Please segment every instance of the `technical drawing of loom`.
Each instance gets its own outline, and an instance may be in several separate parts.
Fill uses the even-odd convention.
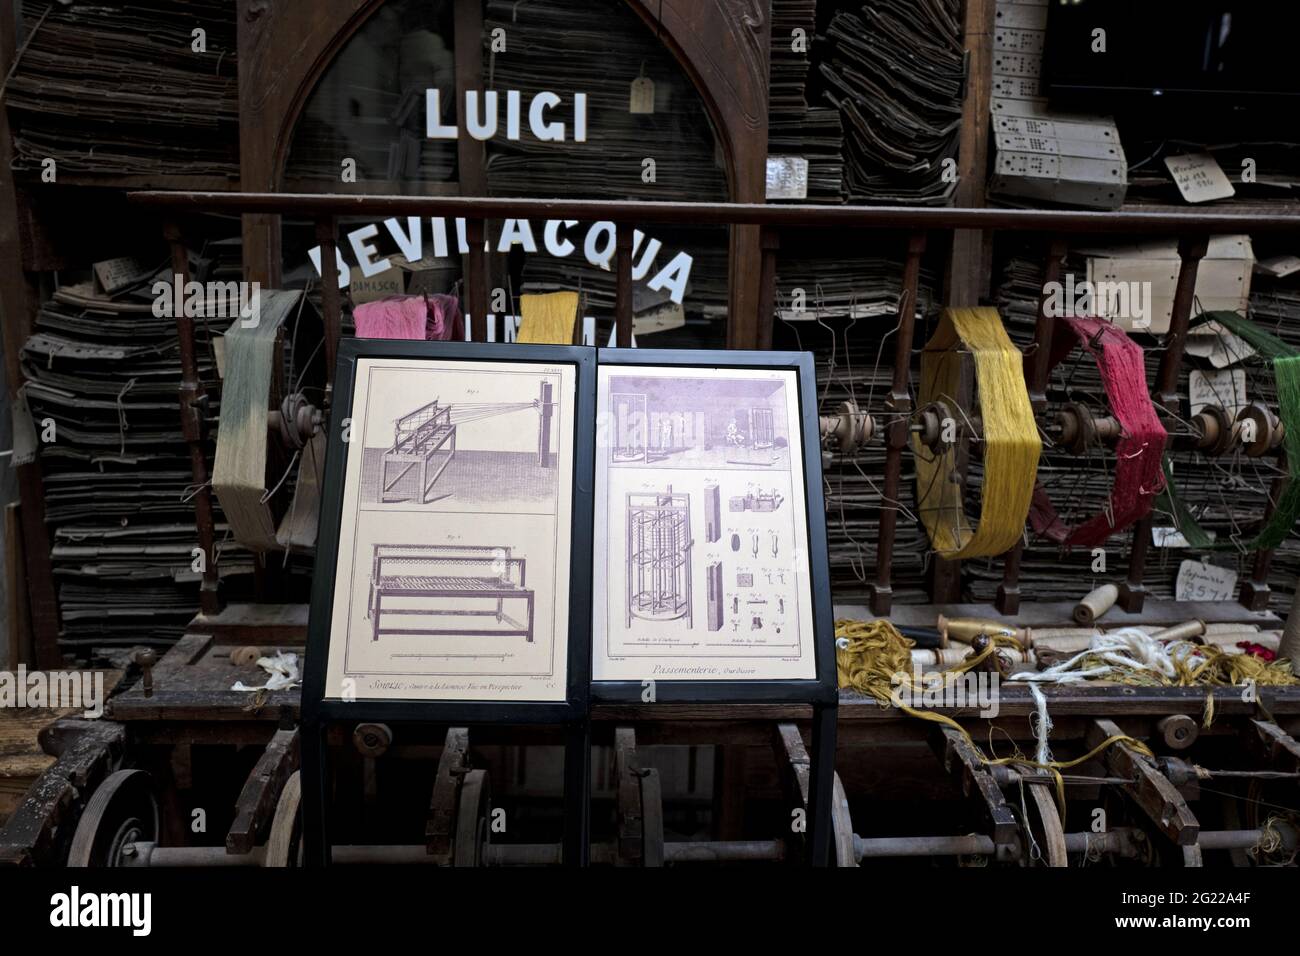
[[[540,384],[539,398],[530,402],[504,403],[461,403],[443,404],[437,399],[397,419],[394,424],[394,443],[383,452],[380,465],[379,498],[381,503],[404,500],[409,497],[394,489],[414,469],[418,469],[418,502],[427,504],[432,489],[455,455],[457,427],[489,418],[529,409],[539,411],[537,452],[541,467],[551,467],[551,426],[554,413],[553,384],[545,381]],[[390,468],[399,469],[390,480]]]
[[[525,586],[526,558],[512,557],[509,548],[487,546],[374,544],[367,617],[372,627],[372,642],[385,635],[484,636],[524,637],[529,644],[534,640],[534,592]],[[385,627],[384,618],[397,621]],[[420,618],[436,621],[422,624]]]
[[[664,492],[627,493],[627,510],[626,625],[630,628],[633,617],[649,621],[667,621],[685,618],[689,627],[693,627],[691,591],[691,551],[689,494],[673,493],[670,485]]]

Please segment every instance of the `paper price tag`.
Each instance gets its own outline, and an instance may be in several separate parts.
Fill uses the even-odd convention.
[[[766,167],[766,199],[805,199],[807,195],[808,175],[808,161],[803,157],[768,156]]]
[[[1178,601],[1222,601],[1231,600],[1235,593],[1237,580],[1237,571],[1198,561],[1184,560],[1180,565],[1177,577],[1175,594]]]
[[[655,110],[655,84],[649,77],[639,76],[631,82],[629,112],[633,114],[653,114]]]
[[[1184,199],[1192,204],[1230,197],[1235,194],[1234,188],[1214,158],[1206,152],[1166,157],[1164,162]]]

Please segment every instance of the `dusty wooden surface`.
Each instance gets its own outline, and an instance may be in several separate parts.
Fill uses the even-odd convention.
[[[125,748],[126,728],[113,722],[66,717],[44,728],[41,737],[56,756],[28,791],[0,831],[0,865],[50,865],[64,859],[73,827],[67,825],[78,818],[86,800],[107,774],[116,768]]]
[[[949,618],[976,618],[1021,627],[1078,627],[1072,616],[1076,602],[1023,602],[1017,614],[1002,616],[992,604],[953,604],[895,605],[889,617],[897,626],[934,627],[939,613]],[[1095,626],[1105,629],[1136,625],[1171,625],[1198,618],[1210,623],[1238,623],[1259,625],[1263,630],[1280,627],[1281,619],[1269,611],[1250,611],[1233,601],[1213,602],[1183,602],[1148,600],[1142,612],[1130,614],[1115,606],[1098,619]],[[876,618],[866,605],[837,603],[834,609],[836,619],[870,620]],[[1088,588],[1081,587],[1081,596]]]
[[[141,682],[113,699],[109,709],[112,719],[124,721],[283,721],[287,715],[296,719],[299,703],[298,688],[268,692],[232,691],[231,687],[238,681],[247,686],[259,686],[266,683],[269,675],[254,663],[235,665],[230,657],[234,645],[221,643],[211,634],[187,634],[162,656],[153,669],[153,692],[147,696]],[[273,656],[278,651],[298,653],[302,669],[302,647],[290,644],[258,644],[264,656]]]
[[[188,626],[193,633],[211,634],[219,644],[254,645],[271,644],[302,645],[306,643],[309,605],[303,604],[245,604],[230,604],[215,615],[198,614]]]
[[[40,741],[42,731],[63,717],[78,717],[84,712],[81,708],[54,708],[2,707],[0,711],[0,824],[4,823],[21,803],[28,789],[55,761],[55,757],[46,752]],[[106,697],[115,688],[122,675],[122,671],[101,671],[104,675],[104,693]]]

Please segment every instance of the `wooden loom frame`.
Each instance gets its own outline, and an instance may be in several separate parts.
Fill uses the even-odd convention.
[[[456,426],[450,422],[451,406],[439,406],[439,401],[435,400],[397,419],[394,425],[395,436],[393,446],[384,451],[381,461],[379,480],[379,499],[381,503],[403,499],[389,496],[392,489],[414,467],[419,466],[419,503],[427,503],[430,490],[455,456]],[[427,477],[428,468],[437,453],[450,442],[450,448],[431,478]],[[406,437],[401,434],[403,423],[430,411],[430,417],[419,423]],[[389,486],[387,476],[390,463],[406,465]]]

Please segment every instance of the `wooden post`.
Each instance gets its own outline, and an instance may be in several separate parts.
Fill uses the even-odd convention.
[[[1196,279],[1200,261],[1207,252],[1209,238],[1205,235],[1193,235],[1180,239],[1178,249],[1181,261],[1171,313],[1170,327],[1165,338],[1166,348],[1161,360],[1155,401],[1159,409],[1176,409],[1179,404],[1177,390],[1178,372],[1182,361],[1195,293]],[[1128,614],[1142,611],[1145,597],[1144,576],[1146,559],[1151,540],[1153,517],[1149,514],[1134,525],[1127,580],[1121,585],[1119,604]],[[1169,413],[1162,413],[1162,418],[1168,419]]]
[[[324,343],[326,374],[325,403],[327,408],[331,401],[338,347],[341,336],[341,300],[338,282],[339,276],[336,253],[336,227],[334,217],[323,217],[315,222],[316,239],[321,249],[321,293],[324,329]]]
[[[549,467],[550,451],[550,434],[553,415],[552,393],[553,387],[550,382],[542,382],[540,386],[539,409],[539,439],[538,443],[539,465],[544,468]]]
[[[908,418],[912,410],[909,384],[921,257],[926,243],[925,233],[920,231],[909,234],[898,309],[892,384],[886,405],[890,419],[886,434],[887,446],[885,477],[881,508],[877,555],[876,578],[871,595],[871,611],[878,616],[888,615],[892,605],[892,566],[903,452],[910,435]]]
[[[966,0],[963,32],[967,66],[967,84],[958,142],[958,178],[954,196],[954,205],[967,208],[983,206],[987,176],[988,141],[990,125],[995,0]],[[987,294],[990,274],[988,232],[980,229],[962,229],[953,231],[946,281],[946,301],[953,306],[974,306]]]
[[[1038,314],[1032,346],[1024,358],[1024,370],[1027,389],[1035,416],[1040,415],[1047,406],[1046,390],[1056,317],[1049,314],[1047,288],[1058,283],[1067,249],[1065,239],[1055,237],[1050,243],[1039,300]],[[1004,556],[1004,576],[997,593],[995,605],[1002,615],[1013,615],[1019,611],[1020,593],[1018,582],[1025,543],[1023,538]]]
[[[483,89],[483,5],[481,0],[455,0],[454,15],[455,92],[457,116],[463,112],[466,91]],[[465,304],[469,319],[470,340],[476,342],[487,342],[488,264],[484,243],[487,231],[485,219],[475,218],[466,221],[466,234],[469,250],[463,259]],[[461,196],[487,196],[485,145],[466,134],[456,140],[458,167],[458,183]]]
[[[616,305],[615,309],[616,345],[620,348],[628,348],[632,347],[633,321],[632,266],[632,251],[633,239],[632,230],[626,225],[616,224]]]
[[[475,342],[484,342],[488,341],[487,326],[488,293],[486,281],[485,220],[478,218],[467,220],[466,231],[468,250],[466,257],[466,280],[465,284],[467,308],[470,318],[470,339]]]
[[[762,254],[759,304],[758,349],[772,349],[774,328],[776,317],[776,260],[780,242],[780,235],[774,227],[763,227],[761,241]]]
[[[34,276],[24,271],[19,212],[20,200],[11,167],[13,156],[7,109],[0,108],[0,323],[2,327],[9,401],[15,399],[23,382],[20,360],[22,347],[33,328],[39,308],[39,296]],[[22,532],[22,548],[37,667],[50,670],[62,666],[62,656],[58,646],[59,610],[52,571],[50,534],[45,521],[44,488],[39,460],[15,467],[22,507],[19,512]],[[16,57],[16,15],[13,0],[0,1],[0,75],[7,75]]]
[[[1261,549],[1256,553],[1250,578],[1242,583],[1239,595],[1239,603],[1250,610],[1262,611],[1267,609],[1271,594],[1268,580],[1275,549]],[[1287,458],[1287,454],[1284,448],[1279,452],[1278,467],[1281,473],[1271,483],[1268,502],[1262,520],[1266,524],[1275,512],[1277,503],[1285,492],[1289,480]]]
[[[181,430],[189,449],[197,534],[205,563],[200,591],[200,608],[206,614],[216,614],[220,609],[219,582],[215,550],[215,529],[211,491],[204,445],[205,435],[203,412],[207,405],[207,397],[198,373],[195,351],[195,329],[193,317],[186,315],[185,309],[176,309],[174,317],[177,329],[182,377],[179,391]],[[179,226],[173,221],[168,221],[163,230],[171,251],[173,280],[183,287],[189,280],[188,254]]]

